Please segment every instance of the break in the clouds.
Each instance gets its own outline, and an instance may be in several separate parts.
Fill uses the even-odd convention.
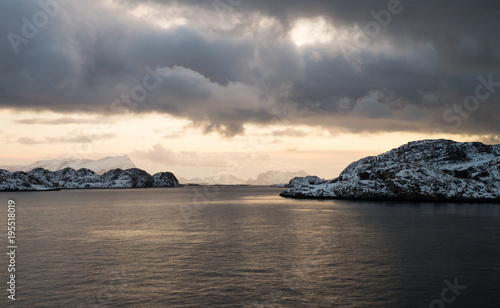
[[[115,0],[73,1],[51,0],[29,1],[5,0],[0,3],[1,40],[0,45],[0,105],[4,108],[24,110],[49,110],[61,113],[164,113],[189,120],[207,132],[215,131],[228,136],[244,133],[244,124],[302,124],[324,127],[331,131],[372,132],[397,131],[430,132],[441,130],[454,133],[499,135],[500,93],[500,3],[493,1],[341,1],[323,0],[303,1],[293,0],[137,1]]]

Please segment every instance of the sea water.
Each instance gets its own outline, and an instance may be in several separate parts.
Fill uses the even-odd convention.
[[[277,196],[282,189],[260,186],[236,187],[213,186],[148,189],[98,190],[66,190],[50,192],[29,192],[1,193],[2,215],[0,226],[7,247],[7,206],[9,199],[16,202],[16,301],[9,300],[5,287],[0,305],[14,304],[19,307],[500,307],[500,204],[448,204],[285,199]],[[0,276],[5,286],[9,279],[7,254],[0,258]]]

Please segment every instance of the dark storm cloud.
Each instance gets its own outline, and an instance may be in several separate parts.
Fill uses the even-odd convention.
[[[303,123],[356,132],[371,131],[429,131],[440,130],[459,133],[497,134],[500,90],[500,38],[497,34],[500,24],[500,4],[493,1],[307,1],[289,0],[193,1],[116,1],[114,6],[100,1],[62,3],[44,0],[47,20],[39,19],[44,10],[37,1],[7,1],[0,3],[0,22],[3,38],[0,42],[0,105],[9,108],[110,114],[126,110],[130,112],[162,112],[189,119],[207,132],[216,131],[229,136],[242,133],[244,123]],[[322,17],[340,31],[353,35],[378,30],[362,44],[358,36],[346,44],[336,41],[297,48],[287,34],[298,19]],[[163,29],[123,12],[141,5],[152,5],[157,15],[167,14],[171,7],[184,9],[187,25]],[[219,26],[234,16],[237,24],[229,30]],[[258,31],[265,18],[276,23]],[[373,14],[387,21],[385,27]],[[292,110],[293,117],[281,110]],[[391,9],[398,13],[386,15]]]

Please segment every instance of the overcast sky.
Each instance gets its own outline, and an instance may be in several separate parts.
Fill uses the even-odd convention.
[[[215,0],[151,1],[123,0],[61,1],[49,0],[33,1],[3,0],[0,4],[0,110],[1,164],[19,163],[64,156],[100,157],[108,155],[128,154],[138,166],[150,171],[169,170],[188,176],[208,176],[225,170],[244,178],[269,169],[296,171],[302,169],[326,177],[333,177],[349,162],[365,155],[379,153],[415,139],[447,138],[498,143],[500,111],[500,3],[496,1],[381,1]]]

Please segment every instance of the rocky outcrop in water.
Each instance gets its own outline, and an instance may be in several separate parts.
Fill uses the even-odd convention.
[[[424,140],[409,143],[375,157],[367,157],[351,164],[336,178],[331,180],[323,180],[317,177],[293,178],[289,184],[289,188],[280,194],[284,197],[299,198],[342,199],[361,200],[389,200],[433,202],[500,202],[500,145],[486,145],[478,142],[462,143],[446,140]]]
[[[181,185],[173,174],[169,172],[161,172],[152,176],[143,170],[135,168],[125,170],[119,169],[114,169],[107,172],[102,175],[99,175],[92,171],[84,168],[77,170],[71,168],[67,168],[56,171],[49,171],[42,168],[37,168],[27,172],[20,172],[22,171],[11,172],[4,170],[0,170],[0,191],[31,191],[42,190],[65,189],[109,188],[136,188],[159,187],[177,187]]]

